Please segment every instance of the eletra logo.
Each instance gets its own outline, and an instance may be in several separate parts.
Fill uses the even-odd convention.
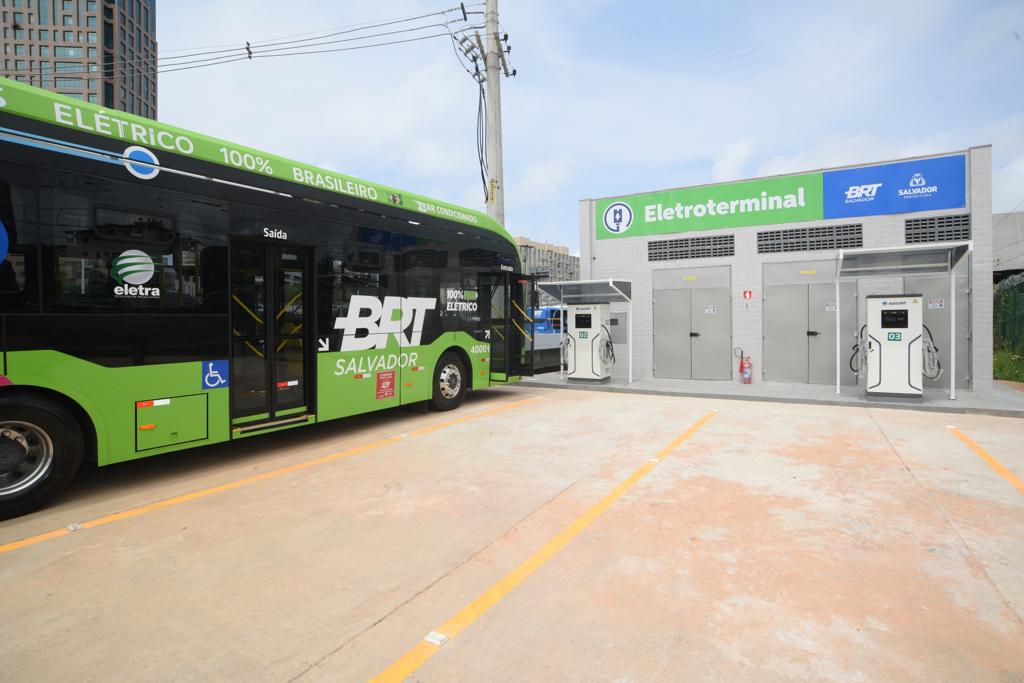
[[[155,269],[152,259],[144,252],[137,250],[126,250],[112,262],[112,277],[120,284],[127,283],[133,285],[141,285],[147,283],[153,276]]]
[[[603,224],[610,233],[619,234],[626,232],[631,226],[633,219],[633,211],[628,205],[622,202],[614,202],[606,208],[603,217]]]
[[[111,276],[118,284],[114,289],[115,295],[123,297],[138,298],[136,297],[152,298],[161,296],[159,288],[142,286],[149,282],[155,274],[155,268],[153,260],[144,252],[139,250],[126,250],[111,262]]]

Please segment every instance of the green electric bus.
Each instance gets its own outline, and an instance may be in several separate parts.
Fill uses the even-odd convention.
[[[0,78],[0,403],[0,518],[22,514],[48,502],[70,482],[83,459],[92,458],[101,466],[417,402],[445,411],[459,406],[468,390],[514,381],[533,372],[527,314],[533,294],[514,241],[499,223],[478,212],[240,146]]]

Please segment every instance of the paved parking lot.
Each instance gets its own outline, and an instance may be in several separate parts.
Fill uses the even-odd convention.
[[[401,410],[90,472],[58,504],[37,514],[0,523],[0,655],[6,680],[370,680],[563,680],[1024,681],[1024,421],[1013,418],[556,390],[528,386],[476,393],[459,412],[423,415]]]

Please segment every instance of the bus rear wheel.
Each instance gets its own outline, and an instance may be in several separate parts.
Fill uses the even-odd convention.
[[[468,387],[468,378],[467,369],[462,359],[456,354],[452,352],[446,352],[440,358],[435,368],[431,404],[434,409],[441,411],[456,409],[464,400]]]
[[[59,404],[33,396],[0,397],[0,520],[25,514],[45,505],[63,491],[77,473],[83,457],[84,444],[80,426],[74,417]]]

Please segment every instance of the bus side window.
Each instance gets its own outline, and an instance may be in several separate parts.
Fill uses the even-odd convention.
[[[318,334],[329,335],[333,333],[335,320],[348,314],[350,303],[353,296],[368,296],[381,299],[396,295],[388,246],[388,234],[378,230],[368,231],[348,226],[334,225],[324,231],[332,235],[330,243],[317,259],[318,303]]]
[[[38,280],[37,257],[38,227],[36,223],[36,195],[32,188],[0,181],[0,312],[38,311]]]
[[[41,243],[45,272],[55,273],[44,289],[44,307],[59,310],[99,309],[114,312],[154,312],[167,311],[225,313],[227,284],[226,251],[227,206],[207,198],[67,172],[41,172]]]
[[[480,293],[477,272],[467,269],[452,268],[441,272],[441,297],[439,302],[444,330],[474,331],[480,329],[484,303]]]

